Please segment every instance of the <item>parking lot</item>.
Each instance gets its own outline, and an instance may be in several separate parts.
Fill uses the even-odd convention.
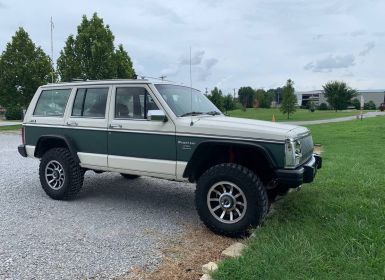
[[[194,185],[173,182],[145,177],[129,181],[117,174],[110,173],[96,174],[91,171],[87,171],[83,189],[74,201],[56,201],[47,197],[40,186],[38,174],[38,160],[22,158],[17,152],[17,146],[21,140],[20,135],[13,133],[0,133],[0,279],[82,279],[86,278],[101,279],[127,274],[132,267],[151,269],[161,262],[162,255],[161,250],[166,239],[183,232],[186,224],[202,227],[194,208]]]

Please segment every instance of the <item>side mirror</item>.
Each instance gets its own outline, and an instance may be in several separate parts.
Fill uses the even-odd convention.
[[[156,121],[167,122],[168,119],[167,118],[165,114],[162,110],[149,110],[147,114],[147,120],[152,121]]]

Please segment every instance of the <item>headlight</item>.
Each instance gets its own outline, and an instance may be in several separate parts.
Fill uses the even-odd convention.
[[[288,139],[286,140],[285,149],[285,167],[288,168],[294,168],[299,165],[300,161],[302,157],[301,144],[300,140]]]

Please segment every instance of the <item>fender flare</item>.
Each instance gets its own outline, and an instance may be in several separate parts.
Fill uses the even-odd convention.
[[[62,135],[42,135],[38,140],[35,149],[34,156],[38,158],[41,158],[42,154],[39,152],[44,142],[48,140],[59,140],[64,142],[68,148],[71,154],[77,163],[81,162],[77,154],[77,151],[73,143],[70,138]]]
[[[234,140],[210,140],[201,142],[195,150],[188,163],[184,171],[183,176],[185,178],[190,178],[194,173],[195,168],[199,163],[200,157],[202,153],[201,151],[207,146],[212,145],[235,146],[249,147],[253,148],[257,150],[266,158],[270,168],[275,169],[277,165],[275,161],[268,150],[260,144],[256,143],[247,142]]]

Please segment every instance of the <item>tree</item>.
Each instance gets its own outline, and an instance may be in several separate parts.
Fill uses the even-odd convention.
[[[256,100],[258,101],[260,109],[261,108],[269,108],[271,107],[271,103],[273,99],[273,94],[270,92],[266,92],[265,90],[261,89],[257,89],[256,92]]]
[[[355,107],[355,109],[360,110],[361,105],[360,101],[356,98],[355,97],[352,101],[351,99],[351,105]]]
[[[25,30],[21,26],[12,38],[11,42],[7,44],[5,49],[0,58],[0,104],[7,108],[11,107],[16,108],[26,107],[29,103],[38,87],[51,81],[52,77],[53,69],[50,58],[44,52],[40,47],[36,47]]]
[[[274,98],[272,99],[278,103],[276,104],[280,104],[282,101],[283,92],[281,87],[279,87],[275,89],[269,89],[267,92]]]
[[[216,87],[211,91],[210,95],[207,96],[210,100],[218,109],[222,111],[224,110],[223,101],[222,91]]]
[[[238,96],[239,100],[243,107],[244,108],[252,108],[253,106],[254,101],[255,97],[255,91],[250,87],[241,87],[238,91]]]
[[[296,111],[297,99],[296,95],[294,93],[294,82],[290,79],[288,80],[287,80],[286,84],[283,88],[283,93],[281,105],[280,109],[283,114],[287,114],[287,117],[289,120],[290,114],[292,114]]]
[[[350,103],[352,98],[357,96],[357,92],[356,90],[349,87],[348,87],[346,83],[342,81],[333,81],[326,83],[323,87],[324,91],[324,95],[327,100],[329,104],[335,111],[340,110],[346,109]]]
[[[84,14],[81,24],[78,26],[76,38],[72,34],[68,37],[64,48],[61,52],[57,62],[58,70],[62,81],[67,81],[74,78],[87,79],[101,79],[124,78],[135,78],[136,76],[131,60],[121,44],[115,51],[114,42],[114,37],[108,25],[104,25],[103,19],[99,18],[95,12],[89,21]]]
[[[235,102],[235,101],[232,95],[230,94],[226,95],[223,99],[223,106],[226,112],[230,110],[234,110],[236,105]]]

